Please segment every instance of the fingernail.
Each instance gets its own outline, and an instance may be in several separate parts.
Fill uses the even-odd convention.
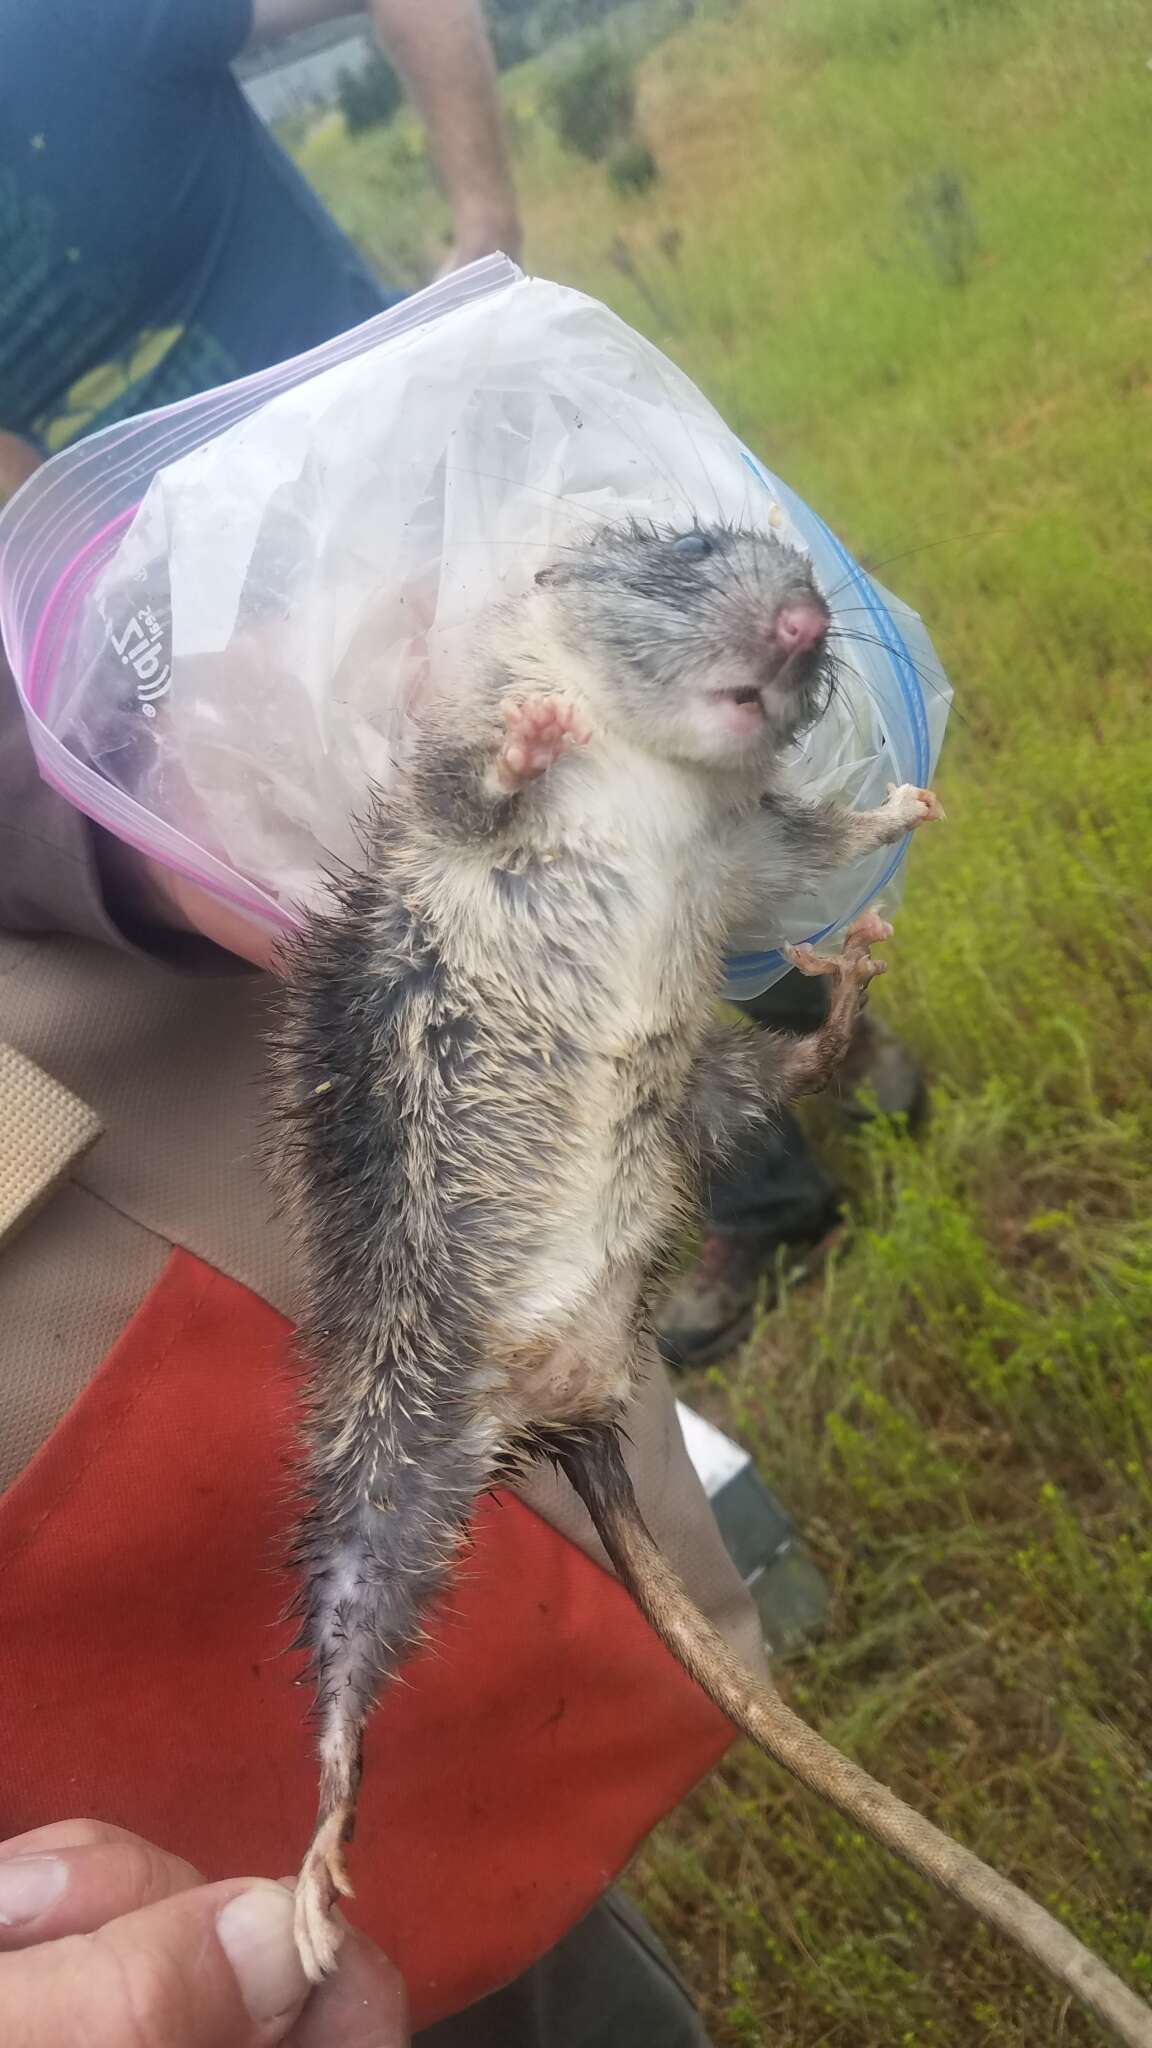
[[[235,1973],[246,2008],[253,2020],[270,2021],[299,2009],[309,1990],[294,1940],[294,1900],[284,1889],[272,1882],[257,1885],[231,1899],[221,1910],[216,1921],[217,1935]]]
[[[16,1927],[38,1918],[61,1894],[67,1885],[68,1869],[66,1863],[57,1858],[31,1857],[0,1860],[0,1926]]]

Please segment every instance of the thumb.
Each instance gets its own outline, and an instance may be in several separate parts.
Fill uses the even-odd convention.
[[[310,1989],[298,1959],[293,1934],[294,1899],[280,1886],[251,1878],[198,1887],[112,1921],[91,1935],[70,1937],[0,1958],[0,2036],[8,2048],[57,2048],[61,2042],[84,2042],[84,2048],[270,2048],[283,2040],[302,2009]]]

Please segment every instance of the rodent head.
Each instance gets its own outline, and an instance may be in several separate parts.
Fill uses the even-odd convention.
[[[821,715],[831,691],[831,668],[825,641],[831,617],[805,559],[778,539],[750,529],[717,525],[681,530],[634,524],[599,529],[538,574],[536,581],[554,594],[554,623],[587,672],[602,678],[603,710],[650,751],[716,768],[742,768],[789,745]]]

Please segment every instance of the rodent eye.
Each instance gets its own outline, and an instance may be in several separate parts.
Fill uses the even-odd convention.
[[[702,560],[713,552],[713,543],[703,533],[693,532],[677,538],[672,544],[673,550],[680,558],[688,560]]]

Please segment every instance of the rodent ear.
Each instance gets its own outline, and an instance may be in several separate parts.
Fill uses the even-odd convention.
[[[534,579],[536,585],[540,587],[547,587],[555,585],[566,579],[567,571],[561,563],[554,563],[544,567],[537,572]]]

